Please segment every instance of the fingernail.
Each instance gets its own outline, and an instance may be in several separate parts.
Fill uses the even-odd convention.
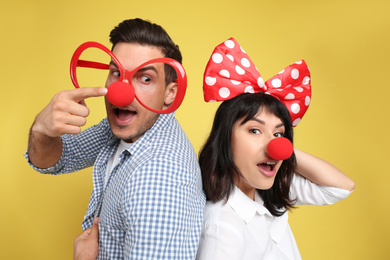
[[[99,93],[103,95],[107,94],[108,89],[106,88],[100,88],[99,91]]]

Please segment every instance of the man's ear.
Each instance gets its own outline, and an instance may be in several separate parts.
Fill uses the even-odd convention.
[[[178,86],[177,82],[171,82],[166,86],[164,98],[164,108],[167,108],[175,99],[177,94]]]

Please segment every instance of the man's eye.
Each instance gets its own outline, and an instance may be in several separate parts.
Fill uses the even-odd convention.
[[[119,77],[120,77],[120,71],[114,71],[112,72],[114,76]]]
[[[249,132],[253,134],[260,134],[260,130],[256,129],[250,129]]]
[[[141,82],[146,83],[150,82],[151,81],[150,77],[146,76],[141,76],[140,79]]]

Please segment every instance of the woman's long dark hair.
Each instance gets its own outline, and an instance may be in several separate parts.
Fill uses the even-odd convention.
[[[202,174],[203,187],[206,194],[206,199],[215,202],[225,199],[227,200],[234,188],[234,176],[242,178],[242,175],[234,162],[231,146],[232,129],[235,123],[239,120],[244,120],[240,123],[244,124],[248,121],[254,118],[260,109],[266,110],[281,119],[285,127],[285,132],[284,136],[293,143],[293,132],[290,115],[284,104],[277,99],[267,94],[261,93],[253,94],[242,94],[230,100],[224,101],[217,110],[211,132],[199,155],[199,161]],[[275,182],[271,188],[267,190],[257,190],[264,202],[265,207],[275,216],[281,216],[286,210],[293,208],[293,202],[289,196],[292,179],[296,164],[295,153],[289,159],[284,160],[275,178]]]

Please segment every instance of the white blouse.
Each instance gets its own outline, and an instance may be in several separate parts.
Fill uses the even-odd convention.
[[[206,205],[203,226],[200,242],[197,255],[197,260],[235,260],[241,259],[245,260],[256,259],[301,259],[299,251],[294,237],[288,223],[288,212],[279,217],[275,217],[263,206],[263,202],[259,195],[255,194],[255,202],[246,196],[241,190],[235,187],[234,191],[230,196],[228,201],[221,201],[217,203],[207,202]],[[296,205],[323,205],[332,204],[349,196],[350,191],[326,186],[317,185],[300,176],[295,175],[291,187],[291,198],[297,198]]]

